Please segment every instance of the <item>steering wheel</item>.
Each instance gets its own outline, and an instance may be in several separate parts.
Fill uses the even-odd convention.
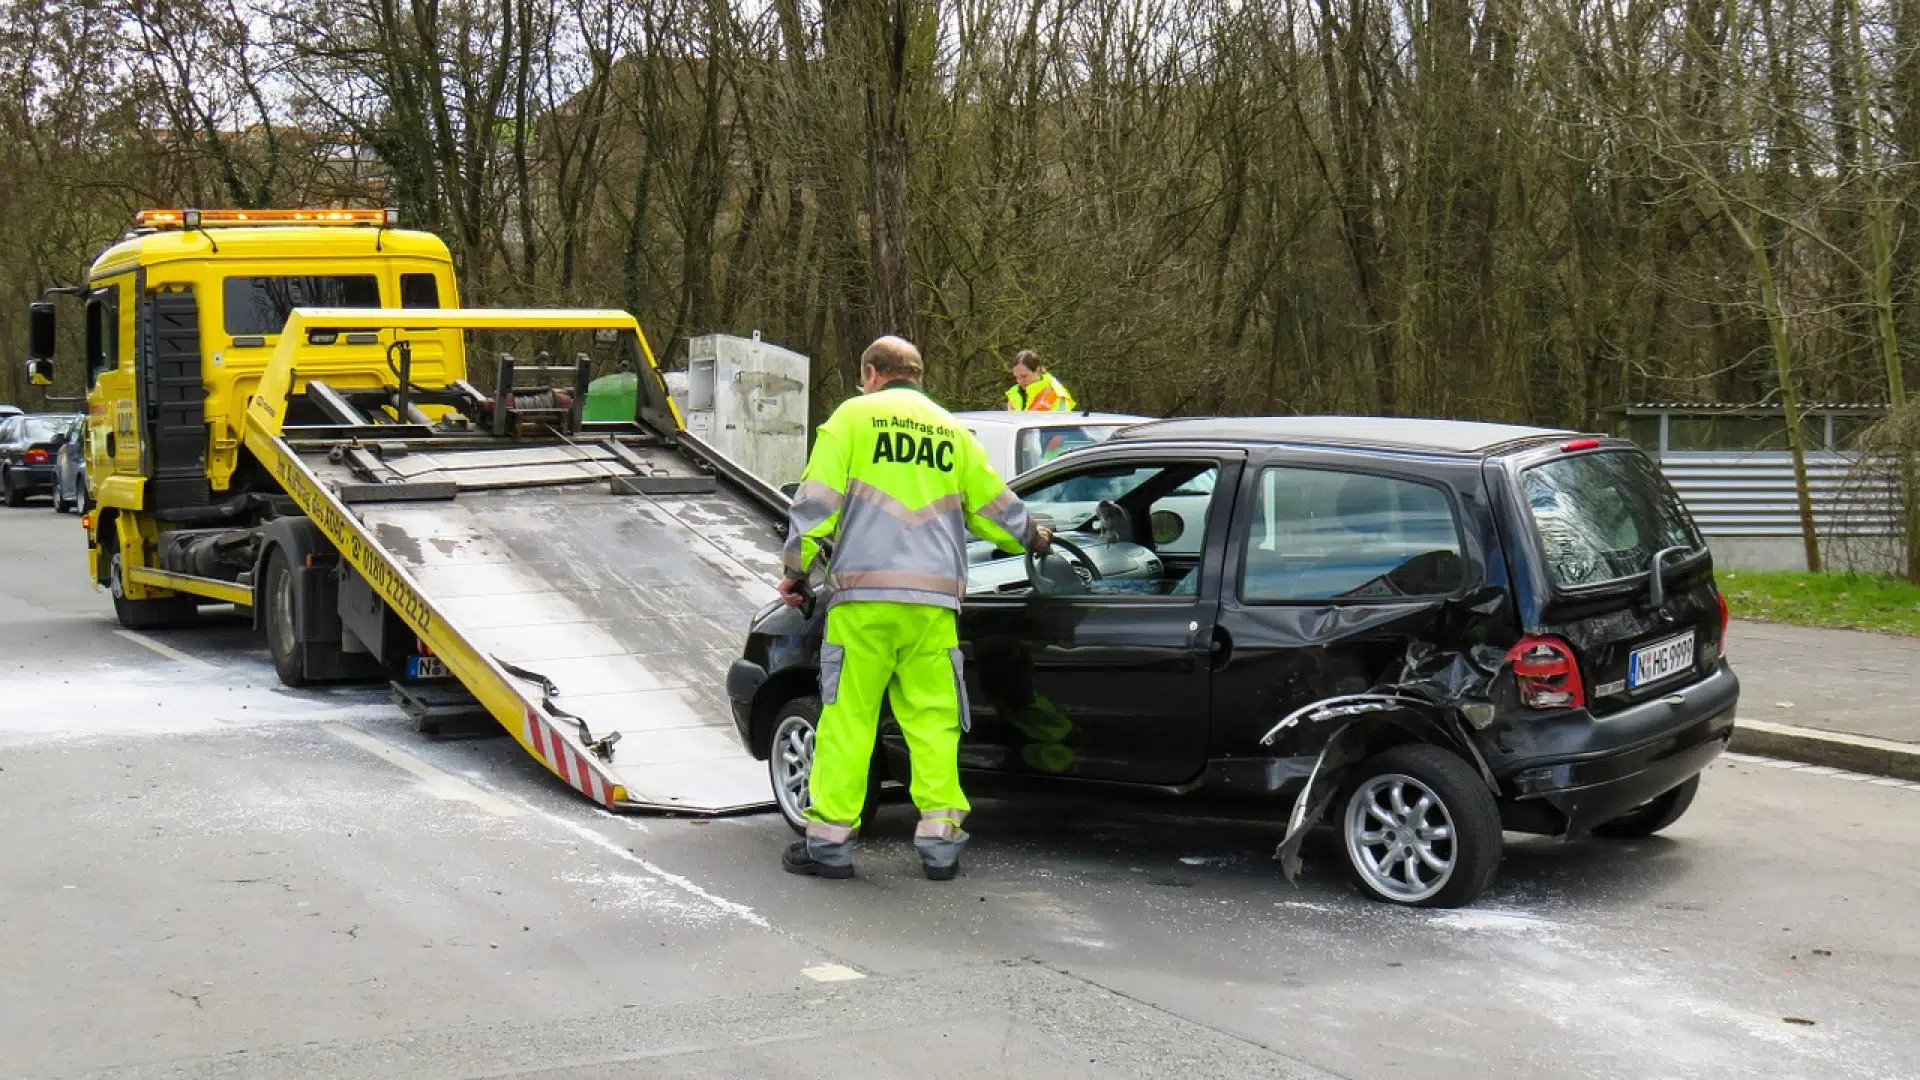
[[[1079,545],[1056,534],[1051,541],[1052,548],[1063,550],[1069,563],[1076,561],[1088,572],[1090,581],[1100,581],[1103,576],[1099,568]],[[1028,579],[1036,594],[1044,593],[1047,582],[1040,569],[1041,558],[1030,548],[1025,554],[1025,568]],[[1086,583],[1080,580],[1076,572],[1074,583],[1084,589]]]

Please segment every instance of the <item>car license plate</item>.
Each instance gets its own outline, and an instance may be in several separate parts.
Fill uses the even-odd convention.
[[[1631,655],[1627,682],[1630,690],[1655,683],[1692,669],[1695,661],[1696,643],[1695,633],[1690,631],[1682,635],[1661,641],[1634,651]]]
[[[415,679],[442,678],[447,677],[449,673],[443,661],[434,656],[412,656],[408,662],[408,673],[410,678]]]

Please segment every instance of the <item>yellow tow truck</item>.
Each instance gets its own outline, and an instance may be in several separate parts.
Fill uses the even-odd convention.
[[[286,685],[383,678],[422,731],[484,712],[572,788],[607,808],[719,813],[770,805],[764,770],[737,744],[722,686],[743,626],[772,595],[786,498],[687,433],[635,319],[621,311],[460,309],[449,251],[434,235],[399,228],[392,210],[145,210],[127,235],[96,257],[82,285],[56,290],[82,305],[87,390],[88,570],[128,629],[150,629],[192,620],[204,603],[248,608]],[[641,372],[633,417],[611,422],[582,419],[593,350],[618,349]],[[51,381],[58,337],[54,299],[31,305],[29,376]],[[552,344],[527,358],[498,353],[489,392],[467,381],[476,339]],[[564,362],[561,341],[587,343]]]

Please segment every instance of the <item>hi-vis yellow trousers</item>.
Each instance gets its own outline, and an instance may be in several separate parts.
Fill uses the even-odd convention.
[[[910,794],[922,817],[914,838],[924,864],[943,867],[956,862],[968,835],[960,828],[971,806],[960,787],[957,754],[966,704],[962,657],[958,645],[955,611],[933,605],[848,601],[830,608],[821,655],[821,712],[810,778],[808,852],[824,865],[844,865],[851,862],[853,841],[863,807],[883,696],[890,702],[911,757]]]

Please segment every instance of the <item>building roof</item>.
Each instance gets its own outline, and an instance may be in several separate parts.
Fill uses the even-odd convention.
[[[1707,402],[1638,402],[1610,407],[1604,413],[1625,413],[1630,415],[1653,413],[1780,415],[1784,408],[1778,401],[1747,403]],[[1803,413],[1820,412],[1844,412],[1877,413],[1886,411],[1888,407],[1885,403],[1812,402],[1799,404],[1798,408]]]
[[[1281,443],[1459,454],[1482,454],[1513,443],[1553,438],[1565,438],[1577,433],[1566,430],[1439,419],[1332,416],[1282,416],[1274,417],[1229,417],[1168,420],[1138,425],[1115,434],[1116,439]]]

